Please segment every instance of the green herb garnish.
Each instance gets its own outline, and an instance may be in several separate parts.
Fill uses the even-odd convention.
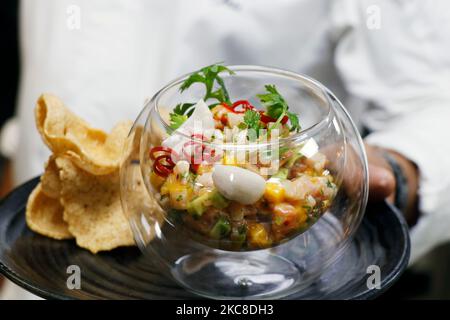
[[[298,117],[295,113],[287,112],[287,115],[291,124],[290,130],[291,132],[294,131],[298,132],[301,130],[301,126],[300,126]]]
[[[206,103],[209,100],[217,100],[208,106],[211,108],[222,103],[231,104],[230,98],[222,77],[218,74],[225,72],[231,75],[235,72],[220,64],[214,64],[203,68],[191,74],[183,83],[180,87],[181,92],[186,90],[196,83],[202,83],[205,87],[205,94],[203,99]],[[278,91],[275,85],[265,85],[266,93],[257,95],[263,106],[266,106],[266,115],[274,119],[274,123],[268,127],[268,132],[279,127],[285,118],[288,117],[290,124],[289,131],[295,131],[297,132],[301,130],[298,117],[296,114],[288,111],[289,107],[282,95]],[[195,104],[193,103],[179,103],[170,114],[170,127],[174,130],[178,129],[193,113]],[[254,110],[246,110],[244,117],[244,122],[239,125],[239,129],[253,129],[256,133],[256,137],[252,137],[252,140],[258,138],[261,127],[261,117],[260,113]]]
[[[257,111],[251,110],[247,110],[244,115],[244,122],[247,128],[253,130],[249,136],[249,137],[251,141],[257,138],[259,134],[259,130],[261,129],[260,120],[260,115]]]
[[[205,95],[203,99],[205,102],[210,99],[218,100],[219,103],[225,102],[226,103],[231,104],[228,92],[225,86],[223,79],[218,75],[223,72],[228,72],[232,76],[235,72],[222,65],[218,64],[214,64],[203,68],[196,72],[190,75],[180,87],[180,91],[182,92],[189,88],[195,83],[202,83],[205,85],[206,91]],[[219,87],[214,91],[215,85],[214,87],[215,82]]]
[[[211,108],[222,102],[231,104],[228,92],[226,88],[223,79],[218,75],[222,72],[227,72],[232,75],[235,72],[222,65],[218,64],[214,64],[203,68],[198,71],[191,74],[183,83],[180,88],[181,93],[182,92],[191,87],[195,83],[204,83],[206,91],[203,99],[205,102],[210,99],[214,99],[218,101],[218,103],[214,103],[209,106]],[[170,119],[171,123],[170,126],[174,131],[181,126],[192,114],[194,110],[194,103],[179,103],[174,109],[172,113],[170,113]],[[214,88],[218,86],[218,89]]]
[[[174,130],[178,129],[188,118],[188,116],[175,113],[171,113],[170,116],[170,120],[171,122],[170,127]]]
[[[243,122],[242,122],[238,124],[238,128],[241,130],[244,130],[248,128],[247,124]]]
[[[174,130],[178,129],[192,114],[194,110],[194,103],[179,103],[181,104],[177,104],[172,113],[170,113],[170,128]]]
[[[274,129],[278,127],[285,116],[288,116],[289,120],[291,124],[290,131],[297,131],[297,132],[301,129],[299,123],[298,116],[292,112],[288,112],[289,107],[286,101],[278,91],[275,85],[264,85],[267,93],[263,94],[258,94],[257,96],[261,102],[266,108],[266,114],[277,121],[268,129]]]
[[[282,116],[286,115],[287,109],[288,111],[288,106],[285,100],[277,90],[275,85],[264,85],[267,92],[266,94],[258,94],[257,96],[260,100],[262,104],[266,107],[267,111],[267,115],[274,119],[277,119]]]
[[[283,146],[279,148],[279,155],[282,156],[287,152],[291,150],[291,148],[286,146]]]
[[[177,104],[173,111],[173,113],[181,115],[187,115],[188,117],[193,113],[194,109],[195,108],[191,108],[196,104],[192,103],[179,103],[181,104]]]

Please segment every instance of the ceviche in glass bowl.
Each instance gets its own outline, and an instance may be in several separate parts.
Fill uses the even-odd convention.
[[[216,298],[271,298],[285,296],[310,284],[332,263],[336,263],[360,223],[367,200],[367,162],[360,136],[346,111],[333,94],[317,81],[287,71],[255,66],[226,66],[216,63],[175,80],[158,92],[146,105],[136,121],[128,138],[121,170],[121,192],[123,209],[127,214],[138,246],[149,257],[160,262],[163,269],[184,287],[201,295]]]

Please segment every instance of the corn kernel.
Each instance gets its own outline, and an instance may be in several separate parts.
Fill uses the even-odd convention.
[[[265,248],[271,245],[271,240],[268,233],[262,224],[257,223],[253,223],[249,225],[247,234],[248,240],[249,245],[254,248]]]
[[[200,175],[204,174],[205,173],[211,172],[213,170],[213,166],[208,164],[203,163],[201,164],[200,164],[197,170],[197,174]]]
[[[181,210],[186,209],[188,204],[191,197],[191,189],[181,184],[174,184],[168,187],[169,191],[170,203],[173,208]]]
[[[274,203],[279,203],[283,201],[285,196],[285,191],[281,183],[277,182],[267,182],[265,187],[265,191],[264,196],[267,201]]]
[[[307,211],[302,205],[296,205],[295,208],[296,206],[297,215],[297,219],[299,224],[303,224],[307,219],[308,218]]]
[[[223,164],[226,165],[237,165],[236,156],[234,153],[230,153],[226,152],[223,157]]]

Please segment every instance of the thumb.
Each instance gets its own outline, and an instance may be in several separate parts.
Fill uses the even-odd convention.
[[[375,165],[369,165],[369,201],[381,201],[386,198],[394,194],[395,188],[395,178],[392,172],[385,168]]]

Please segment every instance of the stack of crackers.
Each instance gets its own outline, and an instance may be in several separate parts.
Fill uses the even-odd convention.
[[[57,97],[45,93],[39,98],[35,111],[37,128],[44,142],[52,152],[40,181],[28,199],[26,214],[26,220],[29,227],[34,231],[45,236],[59,240],[75,238],[77,245],[94,253],[105,250],[110,250],[117,247],[135,245],[128,221],[123,212],[120,201],[119,169],[124,145],[132,124],[128,121],[118,123],[109,134],[91,127],[84,121],[71,112]]]

